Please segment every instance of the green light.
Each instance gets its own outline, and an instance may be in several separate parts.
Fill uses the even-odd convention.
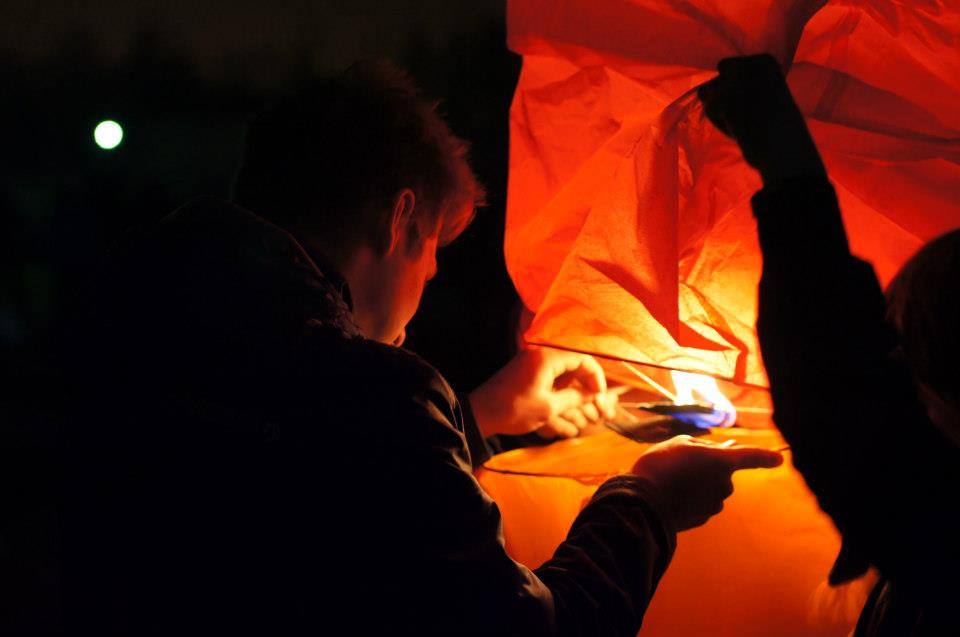
[[[121,142],[123,138],[123,129],[117,121],[109,120],[104,120],[97,125],[94,130],[93,136],[96,143],[101,149],[107,150],[111,150],[117,147]]]

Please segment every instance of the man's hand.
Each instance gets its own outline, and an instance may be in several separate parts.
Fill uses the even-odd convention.
[[[633,469],[634,474],[648,479],[658,488],[675,529],[681,531],[699,526],[722,510],[724,500],[733,493],[732,472],[742,469],[780,466],[783,459],[779,452],[756,447],[734,446],[732,441],[716,444],[686,436],[678,436],[650,448],[636,463]]]
[[[759,171],[766,186],[794,177],[826,174],[819,154],[776,60],[768,54],[722,59],[718,65],[719,76],[699,87],[698,93],[706,115],[717,128],[737,142],[747,162]]]
[[[574,437],[587,425],[615,415],[616,395],[608,392],[604,373],[599,364],[590,356],[564,351],[541,348],[531,348],[520,353],[501,370],[469,395],[470,405],[482,433],[486,437],[496,434],[518,435],[536,431],[546,437]]]

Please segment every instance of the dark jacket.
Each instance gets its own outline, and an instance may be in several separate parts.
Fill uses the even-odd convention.
[[[928,419],[906,366],[897,358],[897,337],[885,321],[885,300],[871,265],[851,256],[834,190],[825,179],[800,179],[758,193],[753,200],[763,258],[763,270],[759,294],[758,333],[775,409],[774,420],[793,449],[794,463],[842,534],[845,546],[831,579],[838,582],[864,572],[869,563],[877,567],[883,578],[865,609],[857,630],[860,635],[960,634],[960,617],[953,611],[960,575],[960,518],[957,514],[960,483],[960,452]]]
[[[224,201],[202,200],[185,206],[153,227],[124,242],[82,304],[75,328],[76,413],[65,455],[64,508],[66,621],[74,632],[161,634],[207,631],[211,633],[633,635],[674,549],[675,535],[657,513],[656,494],[649,483],[628,475],[603,484],[552,559],[532,573],[505,552],[498,508],[473,477],[467,439],[480,440],[471,419],[440,374],[412,353],[362,338],[352,320],[343,285],[326,277],[291,235]]]

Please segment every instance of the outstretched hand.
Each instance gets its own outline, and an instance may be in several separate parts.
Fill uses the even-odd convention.
[[[675,530],[681,531],[700,526],[723,509],[723,501],[733,493],[732,473],[738,470],[756,468],[771,468],[780,465],[784,459],[779,452],[757,447],[733,445],[733,441],[717,444],[687,436],[678,436],[653,446],[638,459],[633,469],[634,474],[648,479],[657,487]]]
[[[777,62],[768,54],[723,59],[718,65],[719,76],[699,87],[698,92],[706,116],[717,128],[737,142],[746,161],[759,172],[765,184],[770,185],[794,177],[826,174],[819,154]]]
[[[531,348],[521,352],[502,369],[468,396],[470,405],[484,437],[496,434],[518,435],[536,431],[545,437],[574,437],[588,424],[614,417],[617,398],[615,394],[608,392],[603,370],[594,358],[578,353],[542,348]]]

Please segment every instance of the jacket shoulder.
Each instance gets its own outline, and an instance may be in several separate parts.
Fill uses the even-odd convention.
[[[427,406],[438,411],[437,415],[456,423],[459,419],[459,409],[455,392],[438,370],[417,355],[404,349],[379,343],[361,336],[345,337],[327,330],[324,325],[317,323],[308,327],[304,356],[308,358],[311,366],[322,365],[324,376],[336,375],[338,380],[335,385],[346,386],[364,396],[374,405],[411,408],[416,405]]]

